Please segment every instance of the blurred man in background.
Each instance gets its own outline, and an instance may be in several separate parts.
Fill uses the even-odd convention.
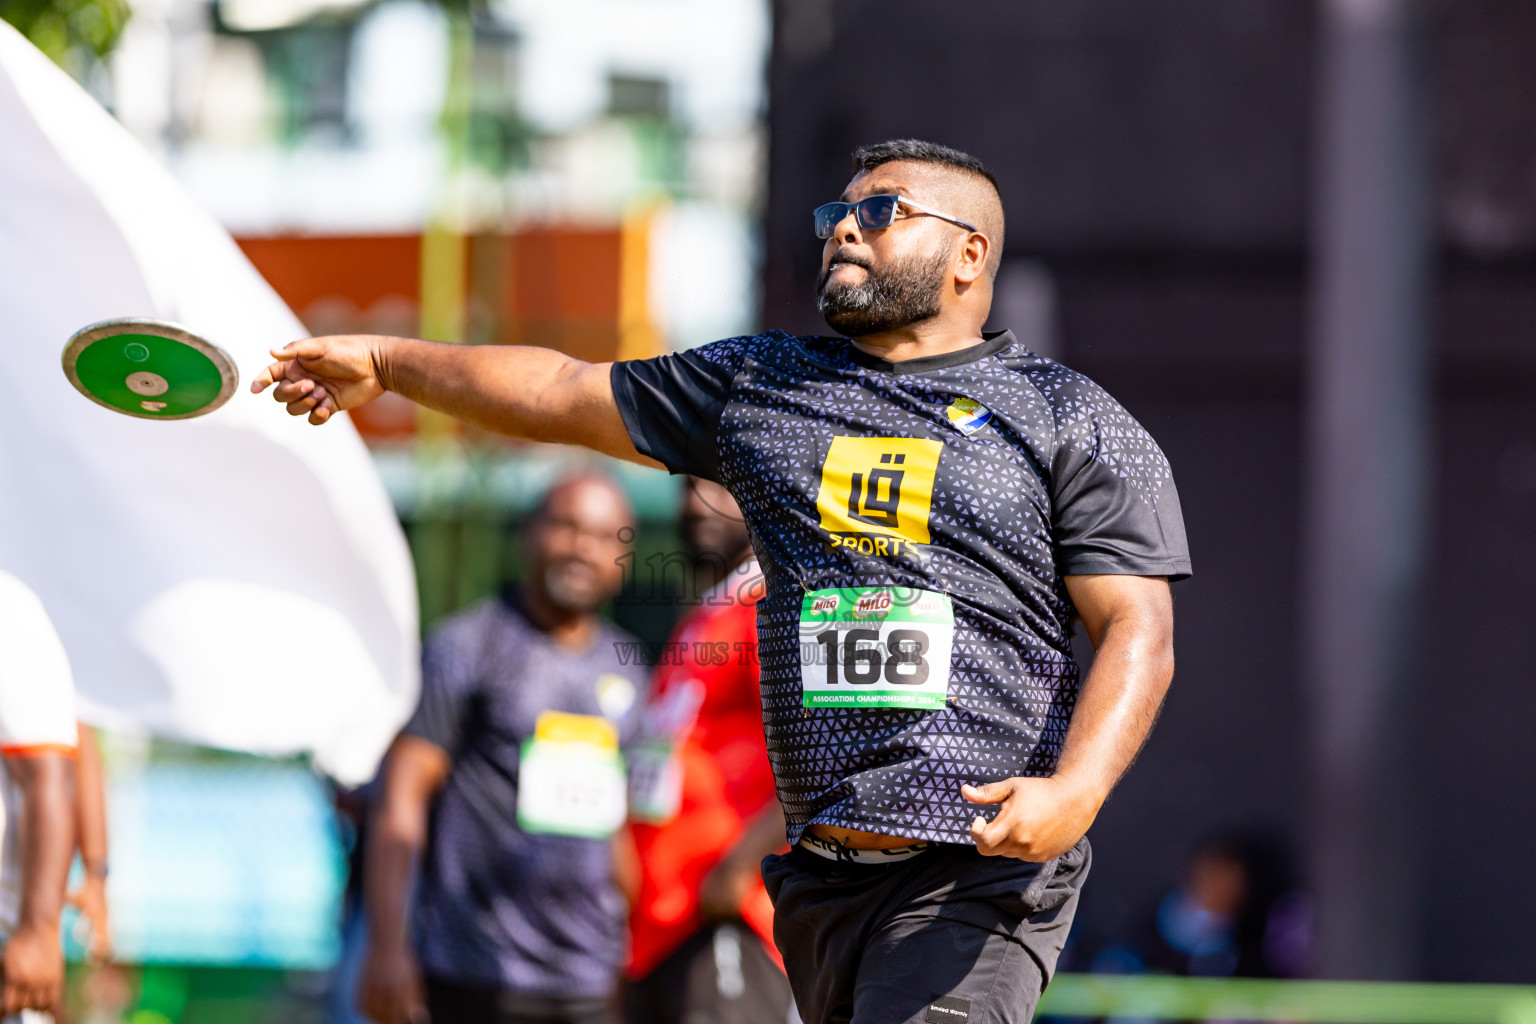
[[[631,918],[631,952],[624,1010],[629,1024],[681,1024],[692,1021],[730,1021],[739,1024],[785,1024],[792,999],[772,937],[772,907],[760,878],[760,859],[784,846],[784,823],[767,757],[758,684],[756,609],[764,585],[738,505],[722,485],[690,477],[680,515],[680,533],[702,583],[698,606],[682,620],[656,673],[643,727],[643,741],[631,763],[631,831],[640,879]]]
[[[1188,859],[1180,885],[1163,899],[1155,912],[1146,965],[1155,972],[1196,976],[1297,977],[1305,975],[1309,960],[1311,901],[1297,886],[1284,846],[1263,832],[1236,832],[1205,841]]]
[[[458,613],[433,630],[424,647],[421,703],[386,757],[366,858],[365,885],[370,941],[360,984],[361,1010],[380,1024],[536,1022],[590,1024],[607,1021],[623,950],[624,902],[613,880],[610,838],[624,820],[625,776],[620,750],[636,732],[644,676],[619,656],[632,639],[598,617],[597,610],[617,592],[633,526],[629,506],[612,481],[586,474],[555,485],[525,525],[525,578],[517,592]],[[412,898],[413,869],[420,860],[420,876]]]
[[[74,851],[73,763],[78,738],[73,683],[64,649],[38,597],[16,577],[0,571],[0,755],[4,759],[3,817],[0,821],[0,962],[0,1002],[7,1017],[54,1009],[59,1001],[64,977],[60,925],[67,875]]]

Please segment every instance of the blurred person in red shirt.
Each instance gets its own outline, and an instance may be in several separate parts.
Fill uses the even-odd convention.
[[[680,515],[681,534],[697,576],[696,605],[678,625],[656,671],[644,720],[642,748],[630,758],[630,830],[631,948],[624,1011],[629,1024],[677,1024],[698,1019],[767,1024],[797,1021],[788,982],[772,938],[773,910],[760,876],[760,859],[784,847],[785,827],[766,750],[758,682],[756,606],[764,586],[740,509],[723,485],[690,477]]]

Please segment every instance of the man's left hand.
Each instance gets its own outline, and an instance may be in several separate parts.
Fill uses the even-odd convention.
[[[973,821],[971,833],[979,852],[986,856],[1006,856],[1026,861],[1042,863],[1062,855],[1080,840],[1093,821],[1102,803],[1102,797],[1059,777],[1048,778],[1014,777],[1003,781],[976,786],[965,784],[961,791],[967,800],[980,804],[1002,804],[997,814],[990,822],[978,815]]]
[[[61,944],[58,930],[21,925],[8,939],[0,956],[0,970],[3,974],[3,995],[0,1000],[5,1016],[25,1010],[51,1011],[58,1003],[62,992],[64,970]]]

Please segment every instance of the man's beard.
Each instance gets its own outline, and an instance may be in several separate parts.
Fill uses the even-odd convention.
[[[913,256],[879,272],[861,260],[834,255],[834,261],[819,277],[817,290],[818,308],[831,328],[844,336],[856,337],[898,329],[936,316],[941,310],[941,297],[949,269],[950,252],[944,247],[927,257]],[[866,279],[858,284],[829,284],[828,279],[840,261],[866,268]]]
[[[579,564],[568,561],[560,561],[545,566],[542,573],[542,580],[545,599],[560,612],[585,614],[596,610],[608,596],[592,580],[586,579]],[[573,566],[578,571],[572,572]]]

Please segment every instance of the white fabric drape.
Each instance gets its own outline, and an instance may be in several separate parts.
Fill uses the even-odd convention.
[[[14,30],[0,22],[0,567],[23,579],[41,598],[69,652],[84,720],[260,754],[313,753],[317,766],[347,783],[364,780],[413,704],[418,686],[416,595],[410,556],[386,495],[359,436],[343,419],[316,430],[245,389],[272,346],[304,335],[302,327],[226,234],[106,112]],[[116,316],[149,316],[181,322],[227,349],[240,367],[242,387],[225,407],[200,419],[162,423],[128,418],[95,405],[71,389],[59,365],[63,342],[85,324]]]

